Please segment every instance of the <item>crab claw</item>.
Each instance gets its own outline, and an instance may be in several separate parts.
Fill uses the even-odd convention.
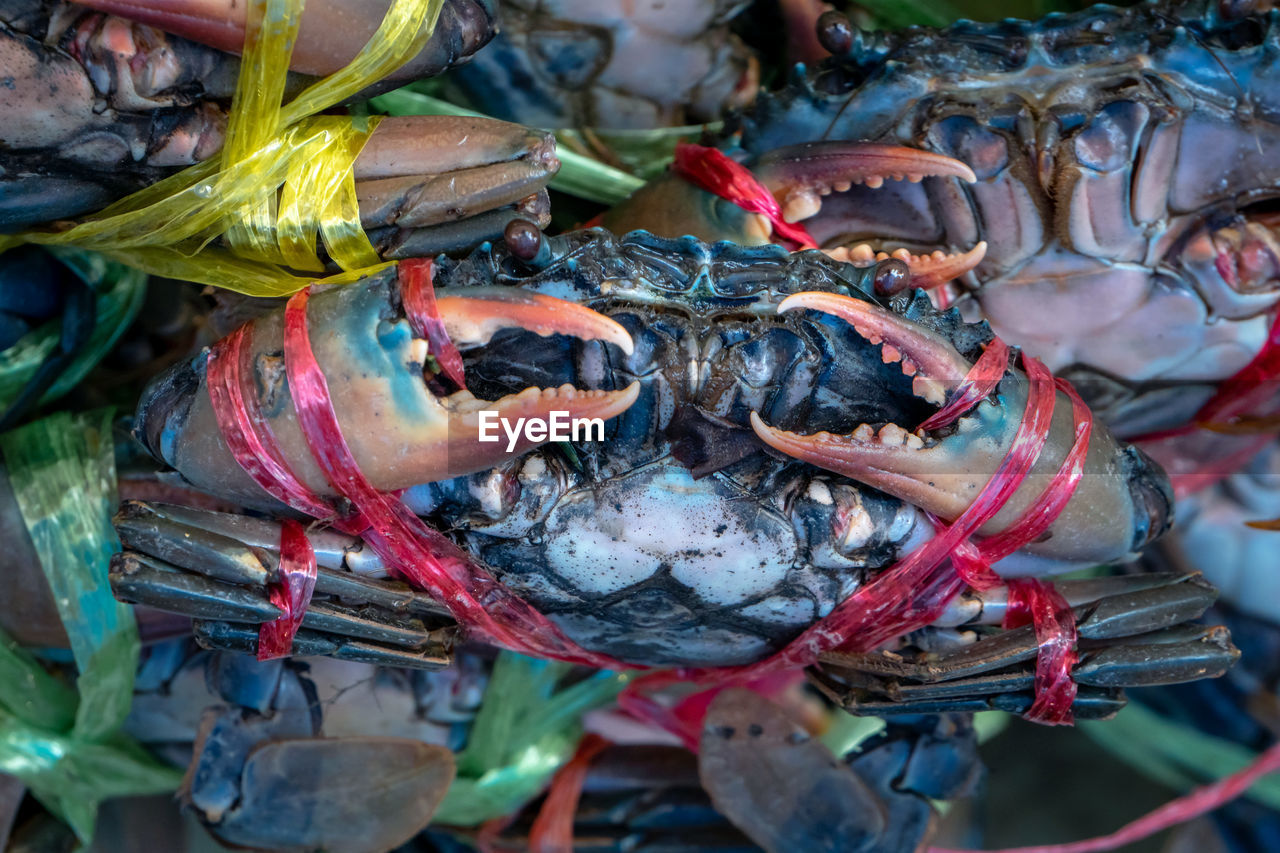
[[[349,63],[377,30],[391,4],[390,0],[324,0],[306,4],[290,64],[292,70],[316,76],[332,74]],[[81,5],[142,23],[229,53],[239,54],[244,46],[248,3],[226,0],[86,0]],[[461,56],[468,55],[486,44],[495,32],[493,15],[480,0],[451,0],[444,4],[436,29],[423,51],[397,72],[397,79],[407,80],[439,73]]]
[[[752,425],[760,439],[782,453],[853,478],[911,502],[946,520],[954,519],[967,509],[996,471],[1012,447],[1027,406],[1029,383],[1021,371],[1009,370],[991,395],[951,426],[937,431],[910,428],[895,424],[860,425],[849,435],[791,433],[768,425],[753,412]],[[1096,421],[1091,431],[1083,476],[1063,511],[1042,538],[1025,549],[1041,560],[997,566],[1007,573],[1050,570],[1070,565],[1112,562],[1128,556],[1169,527],[1173,500],[1166,476],[1141,453],[1118,442]],[[831,293],[807,292],[790,296],[779,305],[779,312],[807,309],[838,317],[852,324],[860,335],[881,348],[885,364],[897,362],[912,379],[913,393],[940,407],[948,391],[960,385],[972,365],[942,336],[866,301]],[[1072,406],[1065,394],[1058,390],[1048,436],[1027,477],[997,514],[979,532],[986,536],[1000,532],[1012,525],[1044,491],[1063,464],[1076,436]]]
[[[92,9],[53,3],[0,31],[0,52],[7,82],[0,89],[0,148],[3,152],[0,230],[15,230],[83,215],[164,178],[170,171],[215,157],[224,144],[241,62],[229,53],[166,32],[152,23],[232,51],[243,45],[246,4],[227,0],[100,0]],[[383,256],[395,258],[466,248],[498,237],[513,215],[549,223],[545,187],[558,168],[551,137],[498,121],[451,117],[408,117],[384,119],[371,136],[355,163],[362,223]],[[294,58],[314,74],[335,70],[349,60],[377,27],[389,4],[354,0],[320,0],[307,6]],[[488,40],[495,28],[490,0],[448,0],[426,49],[399,74],[417,79],[463,60]],[[295,73],[282,82],[289,100],[313,81]]]
[[[857,184],[876,190],[890,182],[918,183],[930,177],[976,181],[975,175],[967,165],[950,157],[917,149],[864,142],[826,141],[788,146],[772,150],[751,165],[752,175],[774,196],[787,223],[798,223],[813,219],[822,211],[824,197],[847,192]],[[768,217],[748,212],[672,173],[644,187],[605,215],[601,223],[617,233],[642,228],[663,236],[694,235],[706,240],[728,240],[746,245],[780,242]],[[913,254],[902,247],[889,253],[866,244],[847,246],[815,233],[824,252],[836,259],[866,266],[892,256],[906,262],[911,275],[902,285],[929,290],[976,267],[986,255],[985,242],[959,253],[936,252]]]
[[[532,219],[544,227],[550,220],[545,188],[560,168],[552,135],[488,118],[445,116],[413,116],[383,118],[356,160],[354,169],[361,222],[381,256],[393,259],[430,256],[443,251],[454,251],[499,238],[512,218]]]
[[[943,155],[904,147],[862,142],[821,141],[776,148],[762,156],[752,172],[774,195],[787,222],[796,223],[811,219],[821,213],[824,197],[845,192],[859,184],[873,190],[881,188],[889,181],[919,183],[927,177],[949,177],[972,183],[977,177],[965,163]],[[852,246],[839,245],[823,249],[834,258],[866,266],[889,257],[896,257],[909,265],[911,287],[930,289],[957,277],[977,266],[985,256],[986,244],[981,243],[965,252],[912,254],[903,247],[892,252],[877,251],[863,243]]]
[[[901,286],[882,296],[908,289],[930,290],[956,278],[974,268],[984,259],[988,245],[985,241],[981,241],[967,252],[947,253],[937,250],[927,254],[914,254],[902,247],[891,252],[877,251],[865,242],[852,247],[839,246],[823,250],[830,258],[863,267],[893,258],[903,261],[908,267],[909,275]]]
[[[396,848],[426,827],[456,775],[454,757],[446,747],[404,738],[369,736],[331,738],[313,737],[309,721],[291,707],[260,714],[249,709],[213,706],[204,712],[193,748],[193,757],[178,793],[179,800],[217,837],[232,847],[271,850],[337,850],[366,853]]]
[[[311,296],[305,312],[311,351],[324,377],[338,424],[359,470],[375,488],[389,491],[454,477],[490,467],[547,441],[560,440],[559,432],[585,420],[609,420],[628,408],[638,396],[638,383],[621,390],[579,390],[568,384],[555,388],[530,388],[492,400],[479,399],[468,390],[449,390],[429,369],[443,361],[444,351],[413,331],[402,306],[403,275],[389,269],[360,284],[328,289]],[[225,442],[209,388],[226,385],[224,368],[211,372],[204,357],[165,373],[149,387],[139,407],[136,431],[152,451],[200,489],[249,505],[274,505],[241,468]],[[439,290],[436,305],[448,337],[468,356],[505,328],[545,335],[558,334],[632,352],[631,336],[615,321],[579,304],[505,288],[462,287]],[[336,493],[315,462],[298,422],[283,360],[284,312],[274,312],[250,324],[242,339],[240,393],[258,406],[288,468],[312,491],[325,497]],[[214,360],[233,358],[230,343],[215,348]]]

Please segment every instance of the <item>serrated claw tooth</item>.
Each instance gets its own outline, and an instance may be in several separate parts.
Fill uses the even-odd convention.
[[[820,211],[822,204],[819,195],[808,190],[807,192],[799,192],[789,195],[783,211],[783,218],[789,223],[794,223],[807,219]]]
[[[885,340],[903,357],[909,357],[918,370],[915,383],[929,380],[954,384],[962,380],[971,366],[945,339],[870,302],[841,294],[814,291],[794,294],[783,300],[778,307],[778,313],[804,308],[842,318],[851,324],[859,334],[875,345]]]
[[[937,250],[927,256],[913,256],[907,261],[911,274],[911,287],[929,290],[961,276],[978,265],[984,259],[988,246],[983,240],[965,252],[951,254]]]
[[[897,446],[901,446],[905,440],[907,434],[905,430],[896,424],[888,423],[878,432],[878,438],[883,445],[891,447]]]

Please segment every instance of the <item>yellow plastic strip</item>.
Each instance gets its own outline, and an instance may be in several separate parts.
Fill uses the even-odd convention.
[[[376,33],[349,65],[308,88],[287,105],[281,106],[283,86],[301,14],[302,0],[255,0],[251,3],[244,55],[221,156],[189,168],[117,202],[82,223],[60,232],[34,231],[0,238],[0,252],[21,242],[76,246],[97,251],[152,274],[214,285],[252,295],[289,295],[315,280],[291,270],[321,272],[325,267],[316,254],[316,234],[320,235],[332,260],[345,271],[334,280],[351,281],[384,267],[360,225],[353,170],[355,160],[377,125],[377,120],[314,115],[347,99],[420,53],[434,31],[444,0],[394,0]]]

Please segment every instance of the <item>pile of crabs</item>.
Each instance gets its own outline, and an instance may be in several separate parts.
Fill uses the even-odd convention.
[[[1278,713],[1280,510],[1280,14],[1264,0],[1190,0],[880,33],[858,26],[868,13],[800,0],[671,3],[505,0],[52,2],[0,0],[0,422],[0,513],[12,550],[0,587],[0,671],[28,681],[0,697],[0,850],[45,850],[94,827],[53,784],[85,784],[85,800],[171,790],[217,842],[128,800],[99,823],[99,849],[407,850],[919,850],[940,832],[937,802],[972,796],[982,774],[973,715],[1011,714],[1054,726],[1114,717],[1137,687],[1146,708],[1252,751],[1272,746]],[[1280,820],[1246,800],[1213,831],[1220,849],[1265,849]],[[642,184],[620,140],[658,140],[673,162]],[[119,636],[131,638],[115,709],[95,676]],[[34,460],[65,445],[94,463],[77,474]],[[856,716],[886,721],[853,751],[842,738]],[[127,755],[135,774],[90,781],[105,757]],[[388,104],[447,103],[452,115],[411,115]],[[605,208],[606,181],[637,190]],[[107,403],[133,415],[85,417]]]

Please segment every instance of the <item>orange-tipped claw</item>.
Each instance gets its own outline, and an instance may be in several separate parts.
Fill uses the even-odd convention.
[[[975,182],[976,176],[966,164],[948,156],[906,147],[861,142],[823,141],[783,147],[769,152],[751,169],[756,178],[775,195],[788,222],[802,221],[818,213],[822,207],[821,196],[833,191],[844,192],[856,184],[863,184],[873,189],[880,187],[887,180],[906,180],[917,183],[927,177],[955,177],[967,182]]]
[[[963,380],[971,365],[944,339],[932,331],[902,318],[870,302],[837,293],[812,291],[794,294],[783,300],[777,308],[779,313],[800,309],[810,309],[841,318],[853,325],[860,335],[875,344],[885,343],[894,348],[905,366],[913,367],[913,390],[919,395],[938,405],[942,404],[948,390]]]
[[[500,329],[519,328],[542,335],[561,334],[585,340],[597,340],[614,344],[629,356],[633,351],[633,341],[625,328],[610,318],[582,305],[533,292],[503,287],[477,287],[454,291],[443,290],[437,293],[437,303],[450,338],[460,348],[483,345]]]
[[[641,384],[634,382],[624,389],[609,391],[582,391],[567,385],[545,389],[532,388],[492,401],[477,400],[464,391],[443,400],[447,412],[447,425],[436,441],[438,457],[447,463],[432,479],[441,480],[493,466],[536,447],[553,441],[598,440],[606,421],[626,411],[638,397]]]
[[[451,339],[463,349],[470,386],[498,399],[481,399],[465,389],[451,393],[427,371],[435,355],[426,332],[403,312],[404,284],[397,270],[386,270],[355,284],[317,290],[306,304],[304,316],[311,355],[324,377],[325,391],[357,468],[374,488],[390,491],[465,475],[513,460],[529,448],[562,438],[558,431],[569,430],[566,440],[601,440],[605,422],[627,410],[639,396],[639,383],[618,389],[580,390],[557,380],[558,388],[529,387],[545,374],[535,363],[524,373],[510,360],[510,346],[538,340],[535,335],[563,334],[631,352],[632,341],[623,326],[585,306],[512,288],[448,287],[449,271],[439,272],[433,318],[442,323]],[[337,492],[317,462],[295,412],[293,389],[280,362],[284,346],[284,313],[277,312],[260,317],[234,338],[217,346],[216,371],[188,360],[152,384],[140,405],[139,429],[148,446],[200,489],[246,505],[263,505],[268,496],[241,467],[224,437],[213,400],[245,400],[245,420],[274,438],[284,465],[312,492],[328,498]],[[521,329],[530,333],[488,359],[483,346],[498,329]],[[575,437],[572,422],[583,419],[602,423],[581,424]],[[285,358],[301,358],[296,347]]]
[[[901,260],[907,265],[910,275],[897,290],[910,288],[930,290],[956,278],[975,268],[984,259],[987,249],[987,242],[981,241],[968,251],[960,253],[945,253],[941,251],[918,255],[901,248],[890,252],[877,252],[865,243],[851,248],[842,246],[832,249],[824,249],[824,253],[836,260],[863,266],[892,258]]]
[[[862,424],[843,435],[824,432],[806,435],[772,427],[753,411],[750,423],[761,441],[783,454],[852,478],[910,502],[945,520],[958,518],[1000,469],[1019,437],[1028,404],[1028,381],[1016,370],[1005,375],[995,396],[981,401],[945,432],[909,431],[896,423]],[[1100,424],[1092,425],[1082,475],[1073,494],[1043,540],[1031,544],[1027,549],[1059,568],[1120,560],[1166,529],[1171,503],[1166,479],[1147,459],[1118,443]],[[784,299],[778,311],[806,308],[842,318],[873,344],[881,344],[886,365],[901,361],[906,374],[914,376],[913,391],[941,406],[942,390],[955,387],[969,371],[969,362],[942,336],[867,302],[839,294],[808,292]],[[1057,476],[1077,438],[1074,407],[1062,391],[1057,391],[1044,443],[1024,480],[980,532],[987,536],[1009,528],[1043,494]]]
[[[489,467],[546,442],[576,440],[585,433],[590,441],[603,427],[603,422],[627,410],[639,395],[639,382],[620,390],[579,390],[568,384],[555,388],[530,387],[493,401],[478,399],[465,389],[436,400],[422,428],[433,448],[432,459],[422,459],[416,476],[428,480],[445,479]],[[501,329],[518,329],[544,336],[556,334],[613,344],[627,354],[633,353],[633,343],[628,331],[614,320],[583,305],[534,292],[504,287],[472,287],[436,291],[436,306],[450,341],[463,351],[484,346]]]

